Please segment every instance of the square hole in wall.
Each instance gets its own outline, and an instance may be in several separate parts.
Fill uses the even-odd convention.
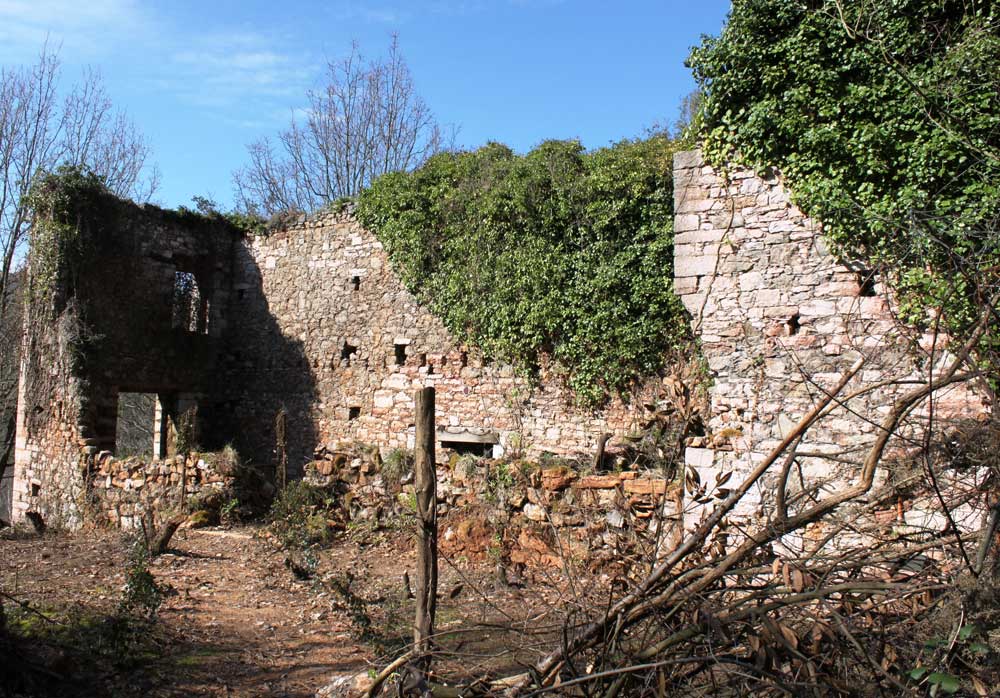
[[[350,365],[352,359],[356,356],[358,349],[359,348],[345,341],[343,344],[340,354],[341,361],[346,361],[348,366]]]
[[[407,355],[407,344],[396,343],[394,344],[395,362],[396,366],[401,366],[405,364]]]
[[[858,288],[857,296],[861,297],[872,297],[876,296],[876,285],[877,281],[875,272],[863,270],[856,273]]]
[[[348,420],[353,421],[359,418],[361,413],[361,408],[358,406],[350,406],[348,414]]]
[[[786,327],[787,335],[790,336],[798,334],[801,327],[800,316],[797,312],[786,321]]]

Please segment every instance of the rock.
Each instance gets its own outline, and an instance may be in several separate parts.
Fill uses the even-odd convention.
[[[543,522],[547,520],[547,514],[545,509],[537,504],[528,503],[524,505],[523,513],[529,520],[537,522]]]
[[[579,476],[575,472],[566,467],[555,467],[555,468],[542,469],[541,476],[542,487],[549,491],[559,491],[569,486]]]
[[[668,486],[668,482],[663,479],[635,479],[637,480],[628,481],[624,483],[625,492],[629,494],[652,495],[652,494],[661,495],[666,493]]]
[[[333,675],[328,683],[316,693],[316,698],[354,698],[365,693],[371,687],[374,682],[373,678],[366,672],[355,674],[346,673]]]
[[[621,484],[621,478],[617,475],[608,475],[602,476],[590,475],[579,480],[574,486],[580,489],[613,489]]]
[[[623,528],[625,524],[625,519],[621,512],[613,510],[606,514],[605,519],[610,526],[617,528]]]

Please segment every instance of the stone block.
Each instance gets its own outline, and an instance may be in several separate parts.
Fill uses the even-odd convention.
[[[701,167],[704,163],[702,154],[700,150],[696,149],[695,150],[681,151],[674,154],[673,159],[673,168],[676,170],[690,168]]]
[[[718,263],[718,253],[714,251],[710,253],[708,252],[693,256],[675,256],[674,265],[675,276],[679,278],[685,277],[710,275],[714,274]]]
[[[715,459],[715,452],[713,449],[703,448],[687,447],[685,450],[685,464],[699,469],[712,467]]]

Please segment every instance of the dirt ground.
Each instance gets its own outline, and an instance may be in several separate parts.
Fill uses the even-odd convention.
[[[307,561],[312,574],[301,579],[301,559],[277,548],[259,527],[180,530],[171,543],[171,551],[152,560],[149,569],[166,594],[155,621],[139,631],[130,644],[105,646],[107,619],[118,606],[125,578],[126,552],[120,532],[54,534],[0,538],[0,591],[5,592],[8,621],[19,652],[40,667],[47,683],[38,695],[109,696],[249,696],[312,697],[335,673],[363,671],[381,665],[406,642],[414,609],[401,577],[415,566],[410,536],[404,531],[342,537]],[[494,564],[460,555],[441,559],[437,626],[441,645],[440,671],[451,676],[514,672],[550,646],[569,590],[551,570],[528,574],[528,587],[499,585]],[[11,598],[26,602],[32,610],[12,605]],[[47,637],[37,644],[22,638]]]

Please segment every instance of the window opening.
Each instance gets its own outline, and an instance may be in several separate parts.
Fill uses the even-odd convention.
[[[140,393],[120,392],[118,396],[114,454],[119,457],[153,457],[155,414],[157,395],[154,393]]]
[[[349,408],[348,421],[354,421],[360,417],[361,409],[359,406],[350,406]]]
[[[353,291],[359,291],[361,281],[360,276],[353,276],[351,280]]]
[[[798,334],[800,327],[800,316],[797,312],[787,320],[786,324],[789,336]]]
[[[452,450],[459,455],[471,455],[479,457],[488,457],[492,455],[493,449],[493,444],[489,443],[476,443],[453,441],[443,441],[439,442],[442,449],[448,449]]]
[[[191,333],[206,333],[205,310],[205,304],[196,279],[193,273],[184,271],[175,271],[174,278],[172,316],[172,327]]]
[[[395,355],[395,364],[399,366],[404,365],[406,360],[407,354],[407,345],[398,343],[394,345]]]

